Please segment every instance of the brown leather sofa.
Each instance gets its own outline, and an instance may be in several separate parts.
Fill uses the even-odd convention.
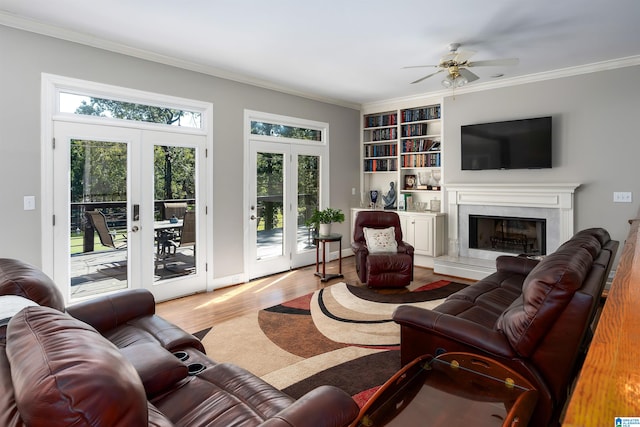
[[[335,387],[322,386],[295,400],[238,366],[213,361],[207,357],[201,344],[196,338],[156,315],[153,297],[145,290],[126,291],[75,305],[64,312],[63,300],[54,283],[36,268],[16,260],[0,259],[0,304],[9,299],[16,311],[0,321],[0,425],[5,426],[232,426],[346,426],[357,417],[358,407],[350,396]]]
[[[529,426],[550,426],[557,425],[571,385],[590,337],[590,329],[619,244],[611,239],[607,231],[598,227],[581,231],[559,247],[556,251],[539,261],[517,256],[501,256],[496,260],[497,272],[450,296],[440,305],[432,310],[406,306],[398,307],[392,318],[401,325],[401,357],[403,366],[423,354],[439,354],[445,352],[468,352],[488,357],[505,365],[527,378],[539,392],[539,400]]]
[[[355,255],[356,271],[361,282],[371,288],[392,287],[403,287],[409,285],[413,277],[414,247],[404,241],[399,217],[396,212],[374,211],[359,211],[355,220],[353,241],[351,245]],[[365,240],[364,227],[378,229],[394,227],[397,249],[397,253],[370,253]]]

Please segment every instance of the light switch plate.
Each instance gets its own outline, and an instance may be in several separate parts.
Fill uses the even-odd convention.
[[[35,210],[35,196],[24,196],[23,205],[24,203],[24,210]]]
[[[613,195],[613,200],[614,202],[627,203],[631,203],[632,201],[632,193],[630,192],[614,192]]]

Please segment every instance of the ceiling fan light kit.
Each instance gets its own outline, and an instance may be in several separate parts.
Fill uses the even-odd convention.
[[[468,61],[475,53],[474,51],[458,51],[460,43],[452,43],[448,46],[450,52],[442,57],[438,65],[415,66],[405,67],[406,68],[437,67],[439,70],[412,82],[412,84],[418,83],[441,72],[446,71],[447,75],[441,82],[443,87],[456,89],[481,78],[467,68],[478,66],[509,66],[518,64],[518,58],[510,58],[491,60],[485,60],[473,62]]]

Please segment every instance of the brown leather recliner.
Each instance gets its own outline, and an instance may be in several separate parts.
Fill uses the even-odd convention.
[[[396,212],[382,211],[359,211],[355,219],[352,249],[355,254],[356,268],[360,281],[370,287],[403,287],[408,285],[413,279],[414,247],[404,241],[399,217]],[[365,237],[364,228],[384,229],[393,226],[397,245],[397,253],[370,253]]]
[[[175,426],[204,427],[237,425],[278,427],[307,426],[345,427],[358,415],[358,406],[350,396],[336,387],[321,386],[295,400],[246,370],[233,364],[215,362],[204,354],[202,346],[196,338],[155,314],[154,297],[146,290],[131,290],[101,297],[64,309],[62,296],[53,282],[36,268],[16,260],[0,259],[0,306],[7,312],[7,305],[17,309],[0,321],[0,425],[9,427],[40,426]]]
[[[590,330],[603,289],[614,261],[619,243],[611,239],[607,230],[596,228],[581,231],[539,262],[521,256],[502,256],[497,259],[495,273],[449,296],[443,303],[431,310],[409,306],[399,306],[392,317],[401,327],[401,357],[403,366],[423,354],[438,354],[444,352],[466,352],[490,358],[521,374],[534,385],[539,394],[538,402],[529,426],[534,427],[548,427],[557,425],[571,385],[590,337]]]

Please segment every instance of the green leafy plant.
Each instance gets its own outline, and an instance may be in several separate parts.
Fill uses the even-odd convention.
[[[325,224],[336,223],[340,223],[344,222],[345,218],[344,214],[341,209],[335,209],[330,207],[323,210],[315,210],[313,214],[306,222],[306,226],[314,226],[317,228],[320,223]]]

